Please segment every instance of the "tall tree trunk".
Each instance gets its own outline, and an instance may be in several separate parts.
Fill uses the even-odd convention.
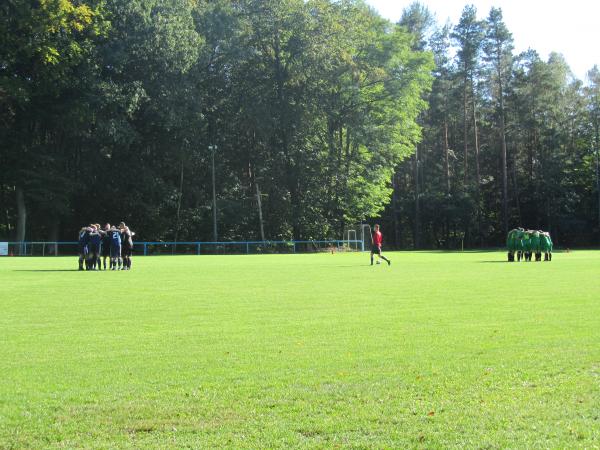
[[[517,165],[516,156],[514,156],[512,160],[513,162],[513,186],[516,204],[518,221],[520,227],[522,223],[522,220],[520,202],[519,187],[517,175],[518,174],[517,169]],[[516,155],[516,149],[515,152]]]
[[[0,186],[1,198],[1,203],[2,205],[6,205],[3,209],[3,213],[6,229],[10,240],[11,229],[12,230],[11,218],[9,212],[8,206],[7,195],[6,190],[1,187]]]
[[[545,150],[544,148],[546,144],[540,139],[538,142],[539,147],[537,149],[537,168],[534,187],[533,204],[533,211],[529,211],[529,214],[537,218],[536,228],[541,229],[545,228],[544,221],[544,208],[543,203],[546,197],[545,189],[542,188],[545,183]]]
[[[420,244],[420,198],[419,175],[419,154],[418,145],[415,148],[415,220],[414,243],[414,248],[419,250]]]
[[[294,164],[299,165],[299,161],[291,162],[288,136],[289,122],[285,103],[286,99],[284,87],[285,83],[285,76],[283,64],[281,58],[281,45],[280,30],[276,28],[274,31],[274,45],[273,49],[274,53],[274,68],[278,105],[279,133],[280,143],[282,152],[285,157],[285,163],[287,179],[287,185],[290,195],[290,205],[293,239],[297,240],[301,238],[300,219],[299,221],[300,209],[300,188]]]
[[[299,221],[299,209],[300,201],[299,188],[296,177],[292,176],[290,179],[290,196],[291,208],[292,230],[294,240],[298,240],[302,239],[302,234]]]
[[[265,241],[264,227],[263,220],[262,208],[261,193],[260,191],[258,182],[255,181],[256,194],[257,200],[258,212],[260,231],[261,241]]]
[[[479,149],[478,129],[477,118],[477,113],[475,101],[475,95],[474,88],[472,82],[472,103],[473,121],[474,135],[475,157],[476,170],[475,197],[476,204],[477,226],[477,239],[479,239],[479,243],[481,247],[482,242],[481,229],[481,216],[480,193],[480,172]]]
[[[467,90],[467,82],[468,80],[466,76],[464,81],[463,96],[463,129],[464,151],[464,172],[463,183],[465,187],[467,185],[468,165],[468,113]]]
[[[480,181],[481,177],[480,176],[479,145],[478,131],[477,114],[475,99],[474,87],[472,85],[472,116],[474,132],[475,159],[476,169],[476,190],[477,194],[479,193]]]
[[[213,242],[218,242],[217,214],[216,188],[216,182],[215,159],[215,151],[214,147],[211,151],[211,161],[212,183],[212,199],[213,233]]]
[[[399,226],[398,213],[399,215],[398,206],[398,184],[396,171],[392,176],[392,189],[393,187],[392,196],[393,220],[395,244],[396,248],[400,247],[399,246],[399,238],[400,240]]]
[[[52,243],[53,241],[52,249],[51,253],[57,256],[58,254],[58,245],[57,243],[59,239],[60,227],[60,221],[57,217],[53,217],[51,221],[50,235],[49,238]]]
[[[534,163],[534,150],[537,146],[536,139],[535,130],[529,132],[530,138],[528,146],[528,164],[529,182],[532,186],[533,183]]]
[[[346,130],[346,145],[344,145],[344,126],[340,123],[338,127],[338,142],[336,156],[336,167],[337,189],[335,189],[335,194],[333,207],[331,209],[336,214],[333,218],[334,229],[337,229],[338,235],[343,237],[345,223],[343,211],[341,204],[346,202],[347,192],[346,161],[347,163],[349,150],[348,146],[349,142],[348,137],[348,130]]]
[[[446,195],[448,199],[450,198],[451,190],[450,172],[449,157],[449,145],[448,132],[449,124],[448,126],[447,105],[447,93],[444,99],[444,159],[445,167],[446,189]],[[444,239],[446,248],[448,245],[450,234],[450,230],[448,213],[446,211],[445,216],[445,224],[444,222],[445,235]]]
[[[446,193],[449,197],[451,189],[450,178],[449,155],[448,129],[447,117],[445,115],[444,120],[444,152],[445,164],[446,186]]]
[[[26,227],[27,213],[24,192],[22,187],[18,186],[16,188],[17,218],[17,233],[16,240],[21,243],[24,242],[25,241]],[[24,246],[21,244],[19,247],[19,254],[24,254]]]
[[[466,70],[464,79],[463,96],[463,129],[464,151],[464,167],[463,184],[466,190],[468,184],[468,128],[469,122],[468,99],[468,88],[470,79],[467,71]],[[465,224],[463,243],[470,241],[470,217]]]
[[[183,193],[184,171],[184,158],[182,154],[181,160],[180,171],[180,175],[179,192],[177,205],[176,216],[176,223],[175,236],[174,240],[175,244],[174,250],[175,250],[179,235],[180,225],[180,215]]]
[[[499,89],[500,111],[500,129],[502,148],[501,152],[502,166],[502,205],[503,215],[504,235],[508,235],[508,193],[507,186],[508,188],[507,171],[507,150],[505,128],[505,117],[503,94],[503,86],[501,76],[499,76]]]
[[[547,228],[549,232],[552,232],[551,213],[550,200],[551,200],[548,196],[546,199],[546,210],[547,224]]]
[[[346,139],[344,153],[344,162],[343,185],[343,199],[344,205],[347,205],[349,200],[349,187],[348,183],[350,178],[351,164],[351,157],[353,153],[353,146],[352,144],[350,127],[348,125],[346,128]],[[336,208],[340,208],[339,217],[340,215],[340,236],[344,237],[345,225],[345,218],[341,209],[338,204]]]
[[[596,124],[595,133],[596,155],[596,182],[597,186],[598,204],[598,226],[600,230],[600,128]]]

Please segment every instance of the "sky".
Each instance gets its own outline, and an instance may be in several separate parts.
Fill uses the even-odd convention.
[[[472,4],[477,8],[479,19],[485,19],[493,6],[502,8],[504,21],[513,36],[516,53],[532,48],[538,52],[543,59],[546,59],[551,51],[562,53],[575,76],[585,81],[587,72],[595,65],[600,66],[600,0],[594,0],[420,0],[436,17],[439,24],[444,24],[448,19],[453,26],[457,23],[465,5]],[[402,10],[410,4],[413,0],[365,0],[383,16],[395,22],[401,17]]]

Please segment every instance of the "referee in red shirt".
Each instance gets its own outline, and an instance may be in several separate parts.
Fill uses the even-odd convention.
[[[371,259],[371,265],[373,265],[374,254],[377,254],[380,258],[384,260],[391,266],[391,260],[382,255],[381,247],[383,238],[382,234],[379,230],[379,226],[377,223],[374,227],[374,232],[372,238],[372,245],[370,257]]]

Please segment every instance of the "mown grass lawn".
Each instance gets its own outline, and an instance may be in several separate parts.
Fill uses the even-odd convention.
[[[369,266],[367,254],[241,256],[135,257],[132,272],[76,272],[76,258],[1,258],[0,267],[0,448],[269,448],[280,447],[431,448],[454,447],[503,448],[598,448],[600,444],[600,252],[557,253],[551,263],[504,263],[505,253],[390,253],[393,265]]]

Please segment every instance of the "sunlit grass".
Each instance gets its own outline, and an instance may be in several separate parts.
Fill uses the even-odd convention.
[[[393,265],[368,266],[368,254],[242,256],[136,257],[131,272],[77,272],[75,258],[0,258],[0,448],[166,448],[373,447],[380,448],[493,447],[598,448],[600,431],[600,251],[556,254],[553,262],[504,264],[505,253],[390,253]]]

